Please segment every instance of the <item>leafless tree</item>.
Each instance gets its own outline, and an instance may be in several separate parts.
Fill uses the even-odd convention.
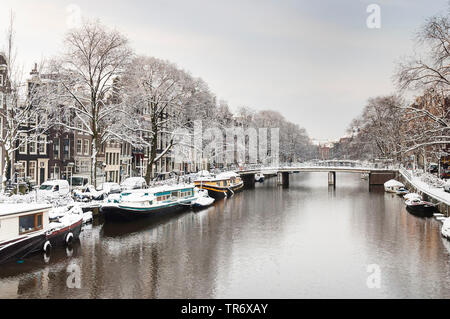
[[[47,92],[43,89],[39,79],[33,78],[28,81],[22,81],[22,69],[16,62],[17,51],[15,45],[14,15],[11,13],[9,26],[6,35],[6,52],[4,56],[0,56],[0,60],[5,58],[6,78],[4,81],[6,89],[4,96],[4,101],[0,100],[2,121],[3,125],[0,137],[0,143],[3,147],[5,152],[2,181],[2,187],[5,188],[7,179],[8,167],[10,176],[14,177],[14,155],[16,150],[29,143],[45,143],[39,137],[47,132],[51,125],[46,115],[49,111],[48,106],[45,102]]]
[[[65,116],[56,117],[56,124],[71,130],[87,134],[92,138],[91,179],[94,185],[96,184],[97,170],[97,156],[101,145],[115,138],[107,129],[120,110],[120,103],[116,103],[111,97],[114,93],[116,80],[124,75],[125,70],[132,56],[132,51],[128,44],[128,39],[117,31],[108,29],[98,22],[85,21],[80,27],[69,31],[65,38],[65,54],[53,60],[48,71],[52,74],[58,90],[54,91],[56,96],[54,100],[55,112],[63,112]],[[72,118],[74,121],[64,121],[63,118]],[[75,121],[82,124],[75,126]]]

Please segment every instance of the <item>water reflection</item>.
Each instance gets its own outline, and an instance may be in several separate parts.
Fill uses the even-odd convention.
[[[249,190],[236,194],[233,198],[219,201],[210,208],[196,212],[189,211],[152,220],[121,224],[98,221],[84,230],[70,257],[60,249],[46,264],[40,255],[19,264],[0,267],[0,297],[17,298],[216,298],[320,298],[335,297],[339,298],[426,297],[449,297],[450,244],[440,236],[440,223],[432,219],[422,219],[407,213],[400,197],[385,193],[381,187],[371,187],[356,174],[337,174],[337,188],[327,186],[327,173],[302,173],[290,175],[290,186],[287,190],[277,186],[275,177]],[[381,271],[381,289],[371,289],[366,285],[368,264],[378,264]],[[67,287],[68,267],[74,264],[80,267],[81,289]]]

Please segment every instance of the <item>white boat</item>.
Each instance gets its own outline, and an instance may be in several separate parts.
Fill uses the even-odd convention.
[[[195,188],[195,193],[196,199],[192,201],[192,204],[191,204],[193,208],[200,208],[209,206],[213,204],[215,200],[215,199],[211,197],[208,195],[208,191],[205,189],[199,189]]]
[[[404,188],[405,186],[404,184],[396,180],[392,179],[384,183],[384,188],[386,192],[397,193],[398,189],[400,188]]]
[[[255,174],[255,181],[258,182],[264,182],[264,174],[260,173],[256,173],[258,174]]]
[[[399,195],[404,195],[409,193],[409,192],[405,187],[401,187],[397,189],[396,194]]]
[[[446,218],[443,223],[441,230],[441,233],[445,238],[450,239],[450,218]]]
[[[422,198],[423,197],[419,194],[415,193],[409,193],[405,195],[402,197],[406,200],[410,200],[416,198],[421,200]]]

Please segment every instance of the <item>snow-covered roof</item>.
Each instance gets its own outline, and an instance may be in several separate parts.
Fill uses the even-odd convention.
[[[136,194],[147,193],[152,194],[157,193],[170,191],[174,191],[187,188],[192,188],[196,187],[192,184],[177,184],[175,185],[165,185],[153,187],[146,189],[139,189],[124,191],[126,193]]]
[[[214,176],[214,175],[205,176],[201,176],[195,181],[209,181],[224,180],[229,179],[233,177],[237,177],[240,175],[232,171],[229,171],[227,172],[220,173]]]
[[[218,176],[215,177],[220,178],[226,178],[237,177],[240,175],[232,171],[227,171],[229,172],[224,172],[216,175]]]
[[[53,206],[47,204],[27,203],[16,203],[6,204],[2,203],[1,205],[0,203],[0,216],[5,216],[9,215],[25,213],[34,211],[39,210],[49,209]]]
[[[404,184],[396,180],[392,179],[384,183],[384,186],[389,187],[396,187],[394,186],[404,187]]]

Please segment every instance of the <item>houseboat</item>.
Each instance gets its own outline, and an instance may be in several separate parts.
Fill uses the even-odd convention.
[[[49,211],[52,206],[45,204],[0,204],[0,263],[2,263],[16,259],[22,259],[29,255],[40,251],[50,253],[52,247],[64,244],[70,245],[74,240],[78,238],[81,231],[82,221],[82,215],[77,215],[69,214],[55,222],[49,222]]]
[[[235,173],[230,171],[231,172],[226,172],[215,175],[212,175],[201,177],[194,181],[195,186],[200,189],[204,189],[208,190],[209,196],[213,198],[218,199],[231,196],[235,193],[243,189],[244,184],[239,175]]]
[[[146,189],[140,189],[124,191],[118,196],[109,196],[107,202],[100,207],[100,212],[104,214],[106,220],[116,220],[123,221],[131,220],[159,215],[163,213],[173,213],[190,207],[193,201],[197,198],[194,194],[194,185],[190,184],[180,184],[176,185],[167,185]]]

